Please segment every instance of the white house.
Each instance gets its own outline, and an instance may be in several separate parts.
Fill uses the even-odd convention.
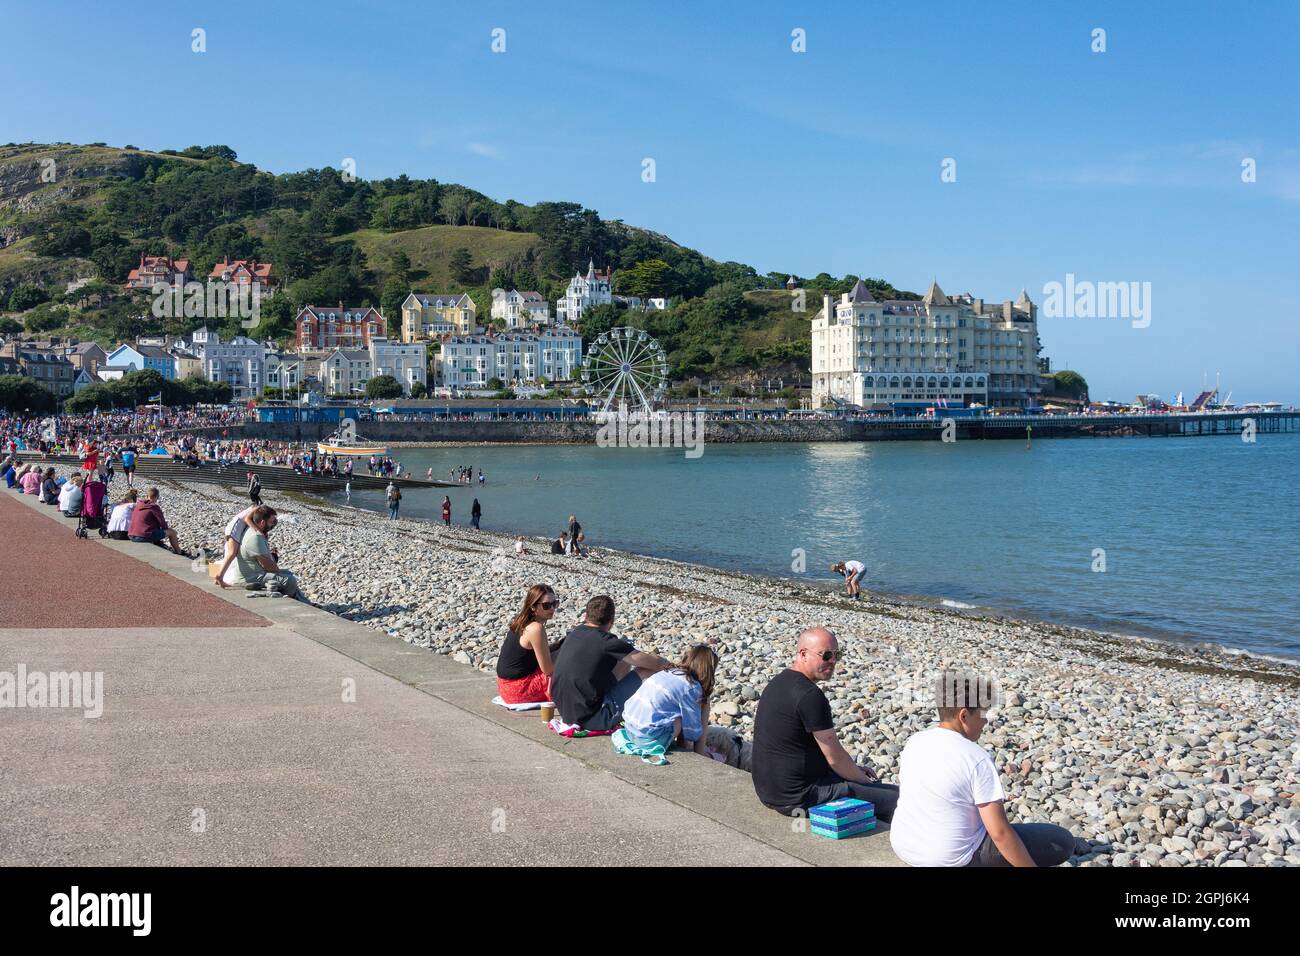
[[[203,364],[204,376],[210,381],[227,383],[231,386],[233,401],[246,401],[260,396],[265,385],[265,345],[243,336],[237,336],[229,342],[205,345],[203,353]]]
[[[265,380],[264,387],[279,389],[283,392],[296,392],[304,379],[304,370],[305,360],[302,355],[275,350],[267,350],[265,354]]]
[[[582,364],[582,339],[579,333],[565,326],[554,326],[535,332],[510,332],[494,335],[449,336],[443,340],[438,361],[438,386],[451,389],[482,389],[494,377],[508,384],[537,382],[544,378],[550,381],[570,380]]]
[[[326,395],[340,395],[351,397],[364,393],[366,382],[371,378],[371,359],[369,350],[351,349],[335,349],[320,365],[320,378]]]
[[[491,319],[502,320],[508,330],[550,324],[550,309],[545,300],[535,291],[504,290],[499,288],[492,290]]]
[[[404,390],[408,395],[415,384],[427,386],[427,349],[424,342],[406,343],[391,341],[385,337],[376,336],[371,338],[369,348],[371,378],[389,374],[402,384]]]
[[[584,310],[601,304],[612,304],[612,273],[608,270],[602,273],[594,270],[594,261],[589,260],[588,272],[585,277],[578,273],[571,279],[565,295],[557,300],[556,317],[557,324],[566,325],[574,325],[579,321]]]

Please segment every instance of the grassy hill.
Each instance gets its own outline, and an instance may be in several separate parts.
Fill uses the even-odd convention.
[[[615,292],[672,297],[675,307],[660,314],[605,312],[592,325],[640,324],[661,338],[676,375],[705,375],[736,379],[783,373],[808,366],[808,323],[820,306],[821,290],[845,291],[855,277],[810,279],[805,313],[793,312],[783,272],[760,275],[750,265],[715,260],[649,230],[602,218],[578,203],[497,201],[465,186],[399,177],[376,181],[356,180],[329,168],[272,175],[240,161],[228,146],[191,147],[181,152],[66,144],[10,144],[0,147],[0,333],[65,334],[111,343],[147,333],[182,334],[209,322],[203,316],[155,318],[145,293],[126,293],[121,283],[142,254],[187,257],[199,279],[223,256],[271,261],[283,291],[263,307],[262,335],[288,339],[296,311],[305,303],[371,304],[392,313],[407,291],[469,291],[485,320],[492,286],[534,289],[551,301],[590,259],[617,272]],[[64,292],[72,280],[90,281],[89,292]],[[467,249],[470,261],[453,268],[453,255]],[[233,320],[221,327],[227,335],[241,331]]]
[[[358,230],[335,238],[334,242],[352,242],[362,249],[369,263],[386,274],[388,265],[398,251],[405,253],[411,262],[410,280],[421,291],[440,292],[453,290],[461,286],[451,275],[449,265],[452,253],[460,247],[470,251],[473,266],[490,270],[520,264],[541,254],[542,240],[537,234],[526,232],[512,232],[480,226],[431,225],[397,232],[384,232],[373,229]]]

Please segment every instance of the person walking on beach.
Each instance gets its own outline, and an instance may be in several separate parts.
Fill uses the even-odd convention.
[[[1004,806],[1006,797],[992,757],[976,743],[987,722],[985,714],[995,699],[991,680],[949,671],[941,673],[936,682],[939,723],[910,737],[900,755],[900,793],[889,836],[893,850],[905,862],[914,866],[1024,867],[1061,865],[1073,854],[1075,842],[1071,832],[1057,825],[1044,823],[1008,823]]]
[[[898,786],[883,784],[871,768],[855,763],[838,738],[829,701],[817,684],[832,678],[840,653],[836,636],[826,628],[812,627],[799,634],[795,658],[790,667],[771,680],[760,697],[755,721],[752,755],[752,778],[757,797],[766,806],[788,816],[799,815],[813,806],[847,797],[871,801],[880,820],[891,821],[898,798]]]
[[[134,445],[129,445],[120,452],[123,473],[125,477],[129,488],[133,488],[133,478],[136,468],[136,451]]]
[[[248,472],[248,492],[250,500],[253,505],[261,505],[262,503],[260,496],[261,490],[261,486],[260,479],[256,472]]]
[[[386,498],[389,510],[390,520],[396,520],[398,517],[398,513],[400,505],[401,493],[400,489],[391,480],[386,489]]]
[[[548,641],[546,626],[555,616],[560,603],[552,588],[545,584],[535,584],[528,591],[521,610],[511,622],[496,665],[498,693],[506,704],[543,703],[550,701],[550,682],[554,669],[553,653],[556,649]]]
[[[578,535],[581,530],[581,526],[574,515],[569,515],[568,536],[569,553],[576,555],[581,556],[581,549],[579,543]]]
[[[477,498],[474,498],[471,510],[471,524],[474,529],[479,529],[481,514],[481,505]]]
[[[478,477],[478,482],[480,487],[484,486],[485,481],[485,477],[483,471],[479,468]]]
[[[444,496],[441,508],[441,514],[445,525],[450,527],[451,521],[451,505],[449,496]]]
[[[865,573],[865,566],[861,562],[854,560],[833,564],[830,569],[833,572],[841,574],[846,580],[846,593],[854,600],[860,600],[860,581]]]

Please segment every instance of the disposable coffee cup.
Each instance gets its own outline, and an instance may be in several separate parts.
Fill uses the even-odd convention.
[[[540,709],[541,715],[544,722],[549,722],[555,715],[555,707],[553,703],[543,703]]]

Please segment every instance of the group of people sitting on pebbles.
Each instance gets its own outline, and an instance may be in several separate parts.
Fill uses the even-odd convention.
[[[581,621],[556,642],[547,634],[560,608],[560,599],[548,584],[532,585],[508,629],[497,664],[498,693],[506,705],[552,704],[558,713],[551,726],[576,736],[611,734],[616,749],[655,762],[674,746],[751,769],[756,796],[765,806],[788,816],[805,816],[811,807],[848,797],[871,802],[877,818],[890,824],[891,847],[901,860],[915,866],[1057,866],[1072,856],[1075,838],[1064,828],[1048,823],[1009,823],[1004,808],[1006,796],[991,756],[978,744],[994,694],[989,680],[946,672],[936,680],[937,723],[909,738],[899,758],[898,784],[884,783],[868,764],[855,762],[838,739],[828,698],[817,685],[832,678],[841,654],[836,636],[824,627],[810,627],[797,637],[793,662],[767,685],[758,700],[752,746],[744,756],[729,730],[707,724],[719,657],[712,646],[697,643],[676,662],[646,652],[612,632],[616,608],[610,596],[597,596],[588,601]]]

